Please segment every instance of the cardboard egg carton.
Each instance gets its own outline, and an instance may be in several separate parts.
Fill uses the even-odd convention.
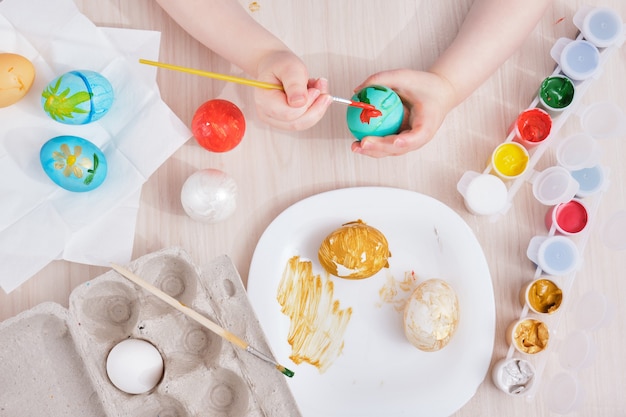
[[[301,416],[287,385],[286,377],[272,366],[223,339],[111,270],[77,288],[70,295],[68,310],[52,302],[43,303],[0,324],[0,416],[71,416],[98,417],[102,416],[167,417],[221,416],[236,417]],[[128,268],[147,281],[240,337],[260,351],[272,355],[250,304],[238,273],[227,255],[218,257],[201,269],[193,264],[188,254],[176,247],[144,256],[131,263]],[[106,373],[106,358],[113,346],[129,337],[147,340],[159,349],[164,361],[164,374],[157,386],[148,393],[133,395],[119,390],[109,380]]]

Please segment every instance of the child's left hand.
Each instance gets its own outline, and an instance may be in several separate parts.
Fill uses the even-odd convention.
[[[430,141],[440,127],[447,114],[453,107],[455,102],[453,89],[450,83],[442,77],[434,73],[402,69],[381,72],[373,75],[366,79],[355,91],[374,84],[383,85],[392,89],[399,95],[405,105],[405,117],[400,129],[399,133],[382,137],[368,136],[352,144],[352,151],[361,154],[377,158],[396,155],[401,155],[420,148]]]

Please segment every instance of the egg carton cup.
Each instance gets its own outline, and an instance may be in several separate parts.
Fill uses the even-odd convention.
[[[64,416],[84,416],[189,417],[205,415],[230,417],[259,416],[301,416],[283,375],[271,365],[231,344],[115,272],[110,271],[76,288],[70,295],[68,310],[53,302],[45,302],[0,324],[0,416],[33,415]],[[238,272],[226,255],[214,259],[202,268],[196,267],[187,253],[176,247],[142,256],[128,265],[129,269],[158,288],[245,340],[261,352],[272,354],[249,301]],[[115,387],[106,374],[106,360],[109,352],[117,343],[130,338],[146,340],[158,349],[164,361],[164,374],[156,387],[144,394],[128,394]]]
[[[534,184],[540,178],[542,173],[534,169],[545,152],[562,141],[557,134],[572,114],[578,116],[586,134],[595,139],[601,139],[621,136],[626,133],[623,113],[619,107],[609,102],[596,103],[579,109],[579,103],[593,82],[601,76],[605,64],[626,41],[626,25],[622,25],[622,33],[609,46],[597,47],[598,55],[598,66],[593,75],[581,80],[570,79],[574,86],[576,92],[571,104],[557,115],[553,114],[552,123],[549,135],[537,145],[527,150],[528,160],[525,170],[516,177],[504,178],[497,174],[491,159],[481,172],[470,170],[465,172],[457,183],[457,190],[463,197],[467,210],[474,215],[487,216],[492,223],[498,220],[511,208],[515,196],[521,187],[526,183]],[[573,41],[586,42],[585,36],[581,31],[575,39],[561,38],[556,41],[549,53],[557,65],[550,76],[566,76],[560,57],[562,51]],[[582,7],[574,18],[574,24],[580,29],[585,16],[597,8]],[[541,108],[539,93],[525,110]],[[515,128],[510,130],[502,144],[516,141]],[[568,197],[564,197],[561,202],[566,201]],[[613,130],[607,131],[609,125]]]

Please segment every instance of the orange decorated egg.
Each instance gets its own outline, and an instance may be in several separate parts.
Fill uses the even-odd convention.
[[[32,86],[35,76],[35,69],[32,63],[26,58],[20,55],[11,53],[0,53],[0,108],[9,106],[17,102],[24,97]]]

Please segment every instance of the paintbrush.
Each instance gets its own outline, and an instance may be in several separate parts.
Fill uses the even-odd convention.
[[[217,73],[201,70],[180,66],[143,59],[139,59],[139,63],[158,67],[192,74],[215,79],[251,86],[259,88],[269,89],[284,90],[282,85],[264,82],[225,74]],[[334,102],[345,104],[364,109],[379,112],[374,105],[333,96],[331,96]]]
[[[228,341],[259,358],[271,364],[282,373],[288,377],[293,377],[294,372],[278,363],[270,357],[262,353],[237,336],[212,321],[194,310],[186,306],[177,300],[151,284],[147,282],[132,272],[116,264],[112,263],[110,267],[120,274],[184,314],[210,330]]]

